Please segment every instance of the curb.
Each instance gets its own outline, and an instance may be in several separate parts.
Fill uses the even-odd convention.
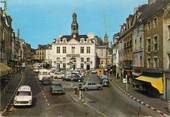
[[[155,108],[152,106],[148,104],[147,104],[139,99],[135,97],[129,93],[125,90],[115,83],[115,81],[111,80],[113,81],[109,81],[112,82],[111,84],[112,86],[113,84],[112,83],[116,84],[115,85],[115,86],[119,88],[122,92],[133,100],[137,102],[142,105],[143,105],[148,108],[160,114],[161,116],[166,117],[170,117],[170,116],[160,110]]]

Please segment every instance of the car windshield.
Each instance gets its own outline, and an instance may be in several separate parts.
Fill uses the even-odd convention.
[[[31,92],[29,91],[18,91],[17,94],[17,96],[30,96],[31,94]]]
[[[53,84],[51,85],[62,87],[62,85],[60,84]]]

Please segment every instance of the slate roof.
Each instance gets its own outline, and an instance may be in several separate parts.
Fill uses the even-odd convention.
[[[147,21],[146,20],[154,15],[159,11],[163,9],[163,8],[166,4],[164,0],[157,0],[156,2],[150,5],[148,5],[148,6],[143,12],[141,16],[141,20],[143,21]]]
[[[87,35],[77,35],[75,39],[78,41],[80,41],[81,38],[84,38],[85,40],[85,42],[88,37]],[[73,38],[73,35],[64,35],[60,38],[62,42],[62,39],[66,38],[68,42],[69,41]]]

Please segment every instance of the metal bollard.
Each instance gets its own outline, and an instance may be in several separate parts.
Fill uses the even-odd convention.
[[[170,113],[170,100],[168,100],[168,110]]]

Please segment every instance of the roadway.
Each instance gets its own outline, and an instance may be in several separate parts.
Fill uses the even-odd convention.
[[[11,102],[11,106],[9,110],[5,114],[5,116],[12,117],[81,117],[88,117],[86,116],[92,117],[99,116],[96,112],[90,109],[86,106],[81,104],[81,103],[74,102],[68,92],[69,92],[72,90],[68,87],[66,87],[65,92],[66,90],[66,94],[64,95],[51,95],[49,86],[45,86],[41,85],[39,81],[37,79],[37,74],[30,70],[31,69],[26,69],[23,73],[23,79],[21,85],[30,85],[32,89],[33,97],[33,105],[30,107],[13,107]]]
[[[8,112],[5,113],[6,116],[13,117],[67,117],[102,117],[100,116],[109,117],[140,117],[147,116],[160,117],[150,110],[135,102],[129,98],[124,95],[118,88],[113,85],[112,86],[103,88],[103,90],[93,91],[86,91],[85,94],[85,100],[86,104],[84,104],[80,102],[75,102],[70,94],[73,94],[73,91],[72,86],[78,83],[66,82],[62,82],[65,89],[66,94],[64,95],[51,95],[49,86],[44,86],[39,82],[37,78],[37,74],[32,71],[32,70],[28,68],[23,72],[21,85],[25,85],[23,84],[29,85],[32,87],[33,97],[33,106],[29,107],[25,107],[19,108],[13,107],[11,102],[11,106]],[[91,80],[97,82],[98,82],[98,79],[95,74],[91,74],[86,80]]]
[[[101,90],[97,91],[86,91],[85,94],[85,99],[88,105],[94,108],[98,111],[102,113],[103,113],[104,116],[111,117],[140,117],[147,116],[158,117],[160,116],[156,113],[145,107],[141,105],[129,98],[120,91],[117,87],[112,84],[111,83],[110,87],[104,87],[102,91]],[[91,74],[88,78],[87,80],[90,81],[98,82],[99,84],[99,80],[95,74]]]

